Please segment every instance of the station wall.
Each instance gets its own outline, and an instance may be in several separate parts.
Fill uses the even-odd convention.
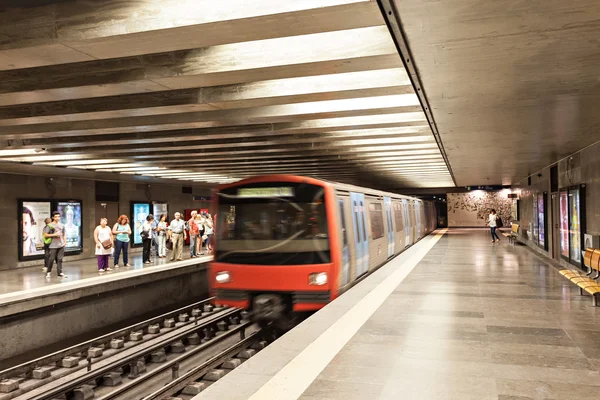
[[[509,225],[511,221],[513,200],[507,197],[511,190],[492,191],[474,190],[473,191],[458,193],[447,193],[448,227],[483,227],[487,226],[488,216],[491,209],[495,209],[500,216],[505,225]]]
[[[600,235],[600,156],[600,142],[558,162],[558,185],[559,189],[576,185],[585,184],[585,233],[593,235]],[[531,176],[531,186],[526,178],[515,185],[515,189],[520,190],[520,216],[519,220],[521,227],[527,231],[534,220],[533,209],[533,195],[537,193],[546,193],[547,205],[546,217],[548,250],[544,250],[526,236],[526,244],[547,256],[566,264],[565,260],[560,260],[558,216],[558,192],[552,192],[551,183],[551,168],[549,167]]]
[[[0,242],[0,270],[16,268],[43,264],[42,260],[18,261],[18,199],[40,199],[65,198],[82,200],[83,204],[82,220],[83,228],[83,250],[82,254],[65,257],[65,261],[93,257],[94,253],[93,231],[99,223],[96,213],[95,181],[91,180],[64,178],[50,178],[36,176],[5,174],[0,174],[0,226],[2,226],[3,238]],[[143,184],[132,182],[121,182],[118,209],[119,214],[125,214],[130,217],[130,201],[163,201],[169,204],[170,220],[176,210],[182,212],[187,208],[210,208],[210,203],[206,201],[193,201],[193,195],[210,197],[210,188],[193,185],[193,194],[182,194],[182,184]],[[108,221],[111,226],[117,221]],[[192,186],[186,182],[185,186]]]

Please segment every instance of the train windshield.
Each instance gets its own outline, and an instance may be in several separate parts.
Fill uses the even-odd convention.
[[[282,182],[278,183],[268,182],[226,189],[219,193],[219,203],[217,233],[218,244],[215,260],[219,262],[260,265],[300,265],[330,263],[330,254],[324,192],[323,187],[301,183]]]

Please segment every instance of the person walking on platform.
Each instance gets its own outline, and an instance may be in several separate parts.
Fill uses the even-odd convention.
[[[142,226],[141,236],[143,241],[143,263],[147,264],[151,263],[150,257],[151,255],[151,247],[153,239],[154,233],[152,226],[152,223],[154,219],[153,215],[149,214],[146,219]]]
[[[158,258],[162,258],[166,257],[166,245],[167,225],[166,221],[167,215],[165,214],[161,214],[156,229],[156,235],[158,246]]]
[[[98,225],[94,232],[94,240],[96,244],[95,254],[97,255],[98,261],[98,272],[103,272],[112,270],[109,266],[109,259],[112,254],[114,243],[114,237],[112,231],[108,225],[107,227],[108,221],[106,218],[101,218],[99,227]]]
[[[171,261],[182,260],[183,244],[186,238],[185,226],[185,222],[181,218],[181,214],[176,211],[174,220],[172,220],[168,228],[168,238],[172,240],[173,246],[173,251]]]
[[[187,228],[189,233],[190,243],[190,248],[189,246],[190,254],[190,258],[194,258],[198,256],[197,247],[197,241],[202,239],[199,236],[199,228],[196,222],[196,218],[198,214],[195,210],[191,212],[191,218],[187,222]]]
[[[497,221],[499,218],[496,213],[496,209],[492,209],[489,215],[488,224],[490,228],[490,231],[492,239],[492,243],[494,243],[497,241],[495,240],[500,241],[500,239],[497,234],[496,232],[497,226]]]
[[[61,214],[55,210],[52,214],[52,224],[44,227],[43,234],[44,239],[49,238],[53,238],[49,245],[49,255],[47,259],[46,270],[46,278],[50,278],[53,265],[56,260],[57,267],[57,276],[64,278],[68,276],[62,272],[62,265],[66,243],[66,237],[64,225],[60,223]]]
[[[119,269],[119,259],[122,251],[123,253],[123,264],[126,268],[131,266],[128,262],[128,251],[130,236],[132,232],[129,223],[128,217],[125,215],[121,215],[118,220],[116,224],[113,226],[112,233],[116,238],[115,242],[114,255],[114,267]]]

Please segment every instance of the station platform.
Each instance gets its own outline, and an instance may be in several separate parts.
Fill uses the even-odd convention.
[[[168,258],[163,258],[153,257],[151,264],[143,265],[142,252],[134,252],[129,254],[129,261],[130,267],[113,268],[112,257],[109,264],[113,269],[102,274],[98,273],[97,258],[90,258],[82,260],[63,262],[63,271],[67,276],[67,278],[58,278],[56,275],[56,264],[54,264],[51,278],[47,279],[42,271],[42,266],[37,266],[13,269],[0,271],[0,295],[45,287],[52,285],[61,284],[101,276],[114,276],[127,271],[147,269],[171,263]],[[183,253],[185,258],[189,258],[189,251],[186,246]]]
[[[592,307],[589,297],[580,296],[576,287],[563,278],[551,263],[522,246],[511,246],[505,240],[492,245],[485,229],[452,229],[438,231],[417,243],[318,312],[198,395],[195,400],[226,398],[231,400],[304,399],[336,400],[369,399],[458,399],[462,400],[597,399],[600,387],[600,308]]]
[[[62,271],[67,274],[68,278],[58,278],[54,269],[50,279],[45,278],[40,266],[0,272],[0,286],[3,292],[0,296],[0,335],[5,339],[0,342],[0,367],[28,358],[33,354],[48,352],[68,346],[71,341],[82,341],[89,337],[94,337],[123,323],[142,318],[153,312],[164,311],[205,298],[208,294],[206,275],[206,264],[213,259],[211,254],[189,259],[189,253],[183,252],[188,258],[181,261],[169,262],[168,258],[162,259],[155,258],[153,263],[144,265],[139,254],[130,255],[130,267],[123,267],[104,273],[98,273],[96,259],[65,262]]]

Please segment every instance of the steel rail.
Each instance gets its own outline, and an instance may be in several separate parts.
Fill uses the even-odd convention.
[[[53,388],[39,395],[30,398],[29,400],[44,400],[53,399],[80,387],[95,379],[103,376],[113,371],[118,368],[128,365],[157,351],[162,350],[174,342],[178,341],[198,331],[209,327],[225,319],[236,315],[240,313],[240,309],[227,309],[217,314],[208,317],[202,320],[201,323],[195,324],[188,329],[174,336],[144,348],[139,351],[124,357],[112,363],[83,374],[69,382],[58,387]]]
[[[143,398],[142,400],[156,400],[167,394],[175,393],[183,389],[188,383],[195,381],[233,356],[243,349],[247,347],[254,342],[265,332],[260,330],[253,333],[246,338],[230,347],[219,354],[213,357],[202,364],[190,370],[185,374],[169,383],[153,393]]]
[[[233,336],[239,332],[243,333],[245,329],[252,325],[252,322],[248,322],[230,330],[195,348],[188,352],[183,353],[178,357],[164,363],[151,371],[147,372],[125,385],[121,385],[115,391],[95,399],[100,400],[108,400],[126,398],[121,396],[128,391],[145,384],[148,380],[161,373],[172,368],[187,359],[194,356],[227,339]],[[164,393],[165,388],[171,388],[175,386],[181,385],[185,386],[185,384],[190,382],[190,371],[184,375],[172,381],[151,395],[152,396],[159,392]],[[247,343],[250,338],[256,341],[256,335],[261,331],[257,331],[249,336],[247,339],[244,339],[201,365],[203,366],[214,359],[219,356],[223,357],[223,353],[231,354],[232,347],[240,348],[240,343]],[[196,370],[199,367],[195,367],[192,371]]]
[[[91,347],[108,342],[113,339],[122,337],[132,331],[138,331],[145,327],[162,321],[163,320],[186,311],[192,309],[202,306],[214,299],[214,296],[206,299],[180,308],[112,332],[76,345],[58,351],[1,371],[0,372],[0,380],[6,379],[29,373],[38,366],[46,365],[58,361],[67,356],[85,351]]]

